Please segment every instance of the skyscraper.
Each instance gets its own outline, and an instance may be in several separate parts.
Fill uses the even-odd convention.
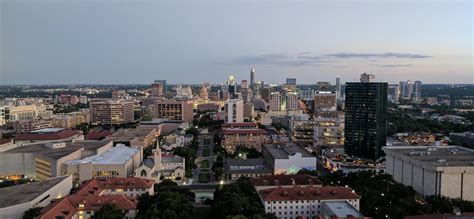
[[[340,78],[339,74],[336,78],[336,99],[339,101],[340,100],[342,95],[341,90]]]
[[[237,86],[235,78],[232,74],[227,81],[229,96],[230,94],[230,99],[234,99],[237,98],[237,94],[236,96],[237,90]]]
[[[422,82],[420,81],[415,81],[414,83],[413,96],[413,100],[418,102],[421,101],[421,88]]]
[[[252,68],[250,74],[250,88],[252,91],[252,100],[253,98],[256,94],[256,90],[254,86],[255,80],[255,70],[256,69]]]
[[[283,90],[279,92],[272,92],[270,95],[270,110],[276,111],[297,110],[299,109],[298,94],[295,92],[288,92],[285,90]]]
[[[286,85],[296,85],[296,78],[286,78]]]
[[[361,75],[360,81],[363,83],[367,83],[372,82],[375,80],[375,75],[371,74],[364,73],[362,74]]]
[[[363,83],[352,82],[345,85],[346,92],[345,107],[346,111],[345,118],[345,150],[347,154],[363,158],[375,160],[384,155],[381,147],[386,145],[387,125],[387,91],[388,83],[377,82]]]

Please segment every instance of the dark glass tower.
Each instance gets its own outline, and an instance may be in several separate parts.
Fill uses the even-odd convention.
[[[363,83],[352,82],[346,83],[345,90],[346,95],[345,104],[346,113],[345,116],[345,150],[347,154],[366,159],[375,160],[384,155],[381,147],[386,145],[387,125],[387,95],[388,83],[375,82]]]

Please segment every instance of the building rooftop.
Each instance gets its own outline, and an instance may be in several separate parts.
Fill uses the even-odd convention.
[[[32,153],[38,156],[55,160],[68,155],[79,150],[95,150],[99,148],[104,146],[110,142],[106,141],[93,141],[83,140],[85,141],[66,142],[44,143],[33,144],[22,146],[17,147],[4,152],[2,153]],[[62,146],[55,148],[51,146],[55,144],[58,144]]]
[[[227,123],[222,125],[223,128],[242,127],[255,127],[256,129],[257,125],[255,122],[243,122],[241,123]]]
[[[343,187],[318,187],[309,186],[305,187],[280,187],[261,190],[259,193],[263,201],[273,201],[296,200],[333,200],[356,199],[360,199],[360,197],[349,188]]]
[[[142,128],[130,129],[121,129],[111,135],[107,136],[105,139],[114,141],[115,142],[129,142],[135,139],[142,140],[144,139],[151,134],[155,133],[155,129],[150,127],[140,127]]]
[[[67,178],[69,176],[61,176],[44,181],[18,185],[4,188],[0,188],[0,208],[16,205],[24,203],[29,202],[36,198],[47,191]]]
[[[323,206],[324,205],[333,212],[331,216],[343,217],[347,217],[349,215],[356,217],[363,217],[363,215],[356,209],[350,204],[346,201],[326,201],[328,202],[323,202]]]
[[[155,181],[154,180],[131,177],[129,178],[116,178],[96,179],[88,180],[83,182],[78,190],[73,194],[84,195],[101,195],[102,190],[106,189],[110,190],[115,189],[148,189],[154,186]]]
[[[254,186],[281,186],[300,185],[298,186],[304,185],[308,185],[321,186],[322,184],[318,177],[313,176],[306,174],[294,174],[292,175],[273,175],[263,176],[256,178],[252,179],[252,182]]]
[[[383,147],[384,153],[397,157],[403,157],[429,166],[436,167],[463,167],[470,166],[474,167],[474,150],[463,147],[457,146],[389,146]]]
[[[79,160],[74,160],[66,161],[65,164],[70,165],[77,165],[80,163],[104,164],[123,164],[132,159],[132,158],[135,154],[140,152],[140,149],[132,147],[129,147],[122,144],[118,144],[117,146],[111,148],[104,152],[104,153],[92,156]]]
[[[303,148],[293,143],[288,143],[284,144],[268,144],[264,145],[265,150],[267,150],[274,159],[288,159],[288,158],[296,153],[301,153],[302,157],[315,157]]]
[[[264,160],[260,158],[251,158],[247,159],[226,159],[224,166],[226,172],[231,174],[234,173],[241,173],[243,172],[248,173],[252,172],[253,173],[272,173],[272,170],[266,165]]]
[[[15,137],[15,140],[25,141],[26,140],[41,140],[45,141],[58,140],[67,139],[82,134],[82,131],[74,130],[61,130],[63,131],[50,132],[52,131],[46,132],[32,132],[24,134],[20,134]]]

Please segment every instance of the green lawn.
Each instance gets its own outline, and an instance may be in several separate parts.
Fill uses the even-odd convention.
[[[201,168],[209,168],[210,164],[209,160],[205,160],[201,161]]]
[[[202,150],[202,156],[210,156],[210,149],[208,148],[206,148]]]
[[[209,183],[210,181],[210,174],[208,173],[200,173],[199,176],[198,182],[201,183]]]

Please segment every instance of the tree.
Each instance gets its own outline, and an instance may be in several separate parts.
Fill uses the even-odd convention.
[[[125,217],[125,213],[122,210],[118,209],[116,205],[114,204],[103,204],[99,211],[95,212],[93,216],[91,217],[94,219],[114,219],[123,218]]]
[[[187,177],[191,177],[192,169],[196,167],[195,161],[196,157],[196,150],[191,148],[185,147],[177,147],[173,152],[173,154],[184,158],[185,160],[186,175]]]
[[[38,216],[42,208],[40,207],[34,207],[36,208],[32,208],[26,211],[25,212],[22,218],[25,219],[32,219]]]
[[[211,206],[211,217],[218,218],[224,218],[236,216],[241,215],[247,217],[247,218],[264,217],[265,213],[263,205],[261,202],[257,192],[253,186],[249,178],[240,177],[236,182],[219,188],[215,191],[214,196],[214,200]]]
[[[188,188],[180,187],[174,182],[165,178],[162,183],[156,184],[155,189],[155,195],[151,196],[147,194],[145,194],[139,197],[137,209],[138,209],[138,213],[137,218],[189,218],[193,211],[193,202],[196,196]]]

